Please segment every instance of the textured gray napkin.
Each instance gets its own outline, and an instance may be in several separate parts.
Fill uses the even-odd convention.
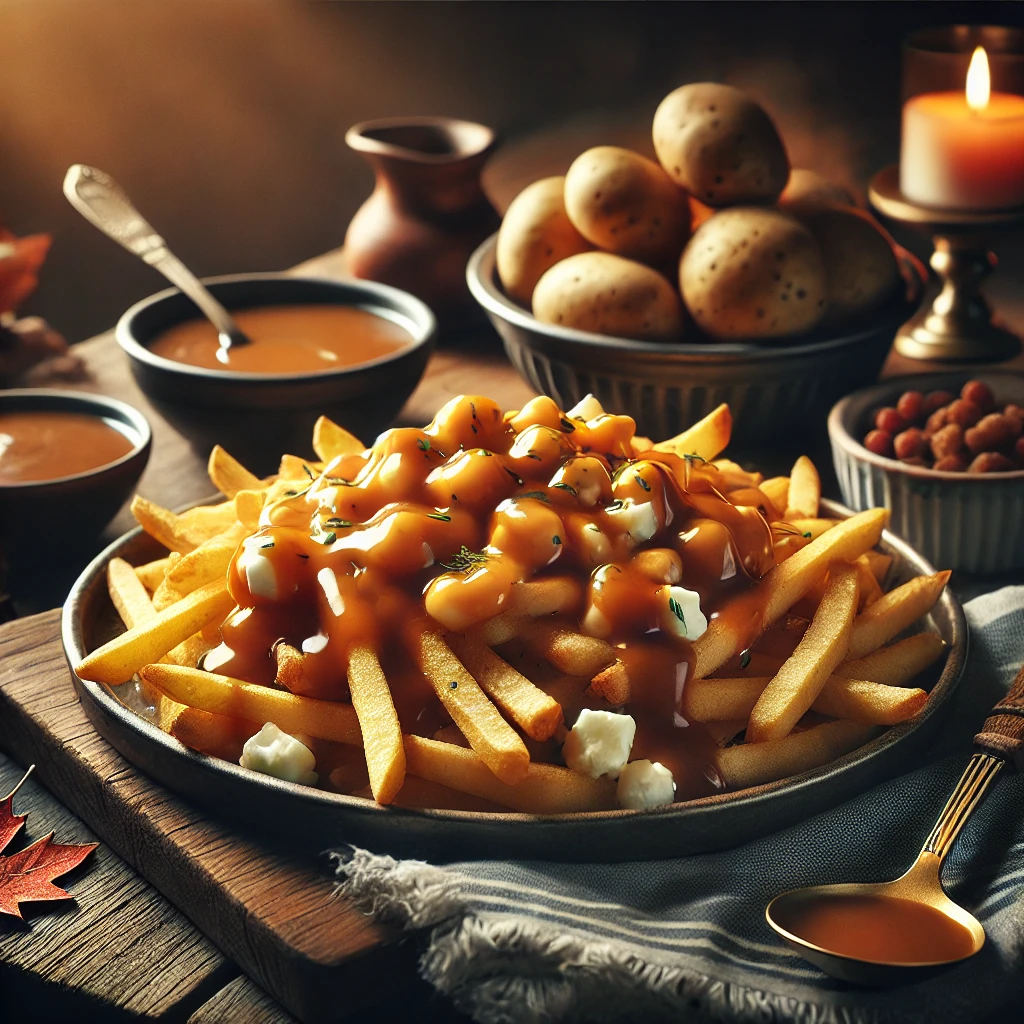
[[[763,920],[766,902],[781,891],[809,884],[893,878],[911,863],[966,764],[973,735],[1012,679],[1024,654],[1024,587],[1009,587],[966,604],[972,646],[960,694],[926,767],[887,783],[842,806],[782,832],[729,851],[640,864],[580,865],[538,862],[472,861],[439,866],[351,849],[335,854],[344,890],[376,914],[426,937],[420,973],[464,1011],[480,1022],[714,1020],[854,1024],[912,1021],[975,1022],[992,1018],[1014,993],[1024,994],[1024,903],[1018,898],[1024,875],[1024,777],[1003,773],[947,859],[943,877],[948,892],[983,921],[989,940],[980,954],[926,982],[882,992],[861,989],[830,979],[781,944]]]

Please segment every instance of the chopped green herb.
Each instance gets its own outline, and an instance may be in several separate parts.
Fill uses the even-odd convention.
[[[670,597],[668,602],[670,611],[683,625],[685,631],[686,628],[686,620],[681,606],[678,601]]]
[[[315,479],[315,475],[312,469],[307,464],[303,463],[303,469],[309,478],[311,480]]]
[[[431,443],[428,439],[422,438],[417,440],[417,445],[419,449],[425,452],[431,449]]]
[[[450,689],[454,690],[458,688],[458,682],[454,680],[450,682]]]
[[[311,538],[326,546],[335,542],[336,538],[336,533],[332,531],[317,534]]]
[[[708,461],[697,453],[689,453],[682,456],[685,461],[689,464],[692,464],[698,461],[706,464]]]
[[[567,483],[559,482],[552,485],[555,488],[566,491],[575,497],[578,497],[578,493],[576,489]]]
[[[645,491],[650,492],[651,488],[650,484],[638,473],[635,478],[637,482]]]
[[[476,552],[462,545],[459,552],[452,556],[451,562],[440,564],[445,568],[454,572],[467,572],[475,566],[488,561],[489,556],[481,552]]]
[[[750,665],[751,659],[751,651],[748,649],[742,652],[740,656],[740,660],[739,664],[741,669],[745,669]]]
[[[329,483],[338,486],[354,486],[353,482],[340,477],[328,476],[324,479]]]
[[[801,536],[806,539],[811,539],[813,535],[811,531],[804,531]]]
[[[623,507],[624,503],[621,499],[615,499],[605,506],[605,512],[615,511]]]
[[[274,539],[268,539],[259,545],[259,550],[264,550],[274,548],[275,544]]]
[[[599,527],[594,523],[588,523],[586,529],[591,530],[595,532],[601,532]]]
[[[505,467],[505,471],[512,477],[519,486],[523,486],[525,482],[522,478],[517,475],[511,468]]]
[[[520,494],[516,496],[516,500],[521,499],[530,498],[542,501],[550,504],[550,498],[542,491],[528,491]]]
[[[353,522],[337,517],[331,517],[326,520],[325,525],[329,527],[340,528],[347,528],[352,526]]]
[[[429,518],[444,522],[451,522],[451,516],[447,514],[438,512],[427,513],[428,518]]]
[[[552,539],[552,543],[556,546],[560,546],[562,543],[560,536],[554,535]]]
[[[560,422],[564,432],[574,432],[576,428],[574,424],[570,420],[563,416],[560,420]]]

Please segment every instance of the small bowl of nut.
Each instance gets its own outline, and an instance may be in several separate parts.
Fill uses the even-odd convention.
[[[834,462],[844,503],[857,510],[883,506],[892,510],[891,530],[903,537],[930,562],[983,576],[1024,568],[1024,375],[1008,372],[980,372],[973,375],[963,372],[899,377],[850,394],[834,406],[827,421]]]

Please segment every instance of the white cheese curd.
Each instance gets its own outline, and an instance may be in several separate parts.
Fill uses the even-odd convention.
[[[589,636],[604,639],[611,635],[612,631],[611,624],[605,615],[596,605],[590,604],[587,609],[581,623],[582,632]]]
[[[322,633],[318,633],[303,640],[301,646],[302,653],[313,654],[319,653],[327,647],[328,643],[328,637]]]
[[[244,573],[250,593],[254,596],[275,601],[278,597],[277,581],[273,565],[263,552],[274,544],[265,537],[253,536],[243,541],[243,549],[239,559],[239,569]]]
[[[674,802],[676,788],[671,771],[658,762],[652,762],[646,759],[628,763],[623,767],[619,776],[616,792],[617,799],[621,807],[629,809],[646,809],[662,806]]]
[[[701,609],[699,596],[696,592],[677,585],[660,587],[657,594],[659,610],[658,621],[663,631],[691,641],[700,637],[708,629],[708,621]]]
[[[608,538],[596,524],[589,523],[578,533],[578,538],[586,554],[589,564],[596,566],[608,561],[612,554],[612,547]]]
[[[599,710],[583,709],[566,739],[562,749],[563,758],[571,770],[596,778],[605,775],[615,779],[628,760],[637,725],[631,716]]]
[[[582,418],[585,421],[589,421],[604,414],[604,410],[601,404],[593,394],[588,394],[582,399],[566,413],[567,417],[571,419],[578,419]]]
[[[234,652],[223,642],[216,647],[209,651],[203,659],[201,666],[204,671],[215,672],[234,657]]]
[[[275,724],[267,722],[260,731],[245,742],[239,763],[243,767],[287,781],[300,783],[304,785],[315,785],[318,780],[314,755],[307,747],[294,737],[281,731]]]
[[[345,607],[343,599],[340,593],[335,573],[330,567],[323,567],[317,574],[317,579],[320,584],[332,613],[339,618],[344,613]]]
[[[654,537],[659,528],[657,513],[652,502],[636,503],[630,499],[626,499],[621,506],[608,508],[606,514],[628,538],[632,546],[636,546]]]

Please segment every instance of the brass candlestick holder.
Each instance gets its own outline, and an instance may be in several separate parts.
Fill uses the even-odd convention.
[[[929,261],[944,285],[933,302],[900,328],[893,346],[901,355],[918,360],[996,362],[1011,358],[1021,351],[1021,338],[993,320],[993,313],[979,286],[997,264],[989,245],[994,238],[1024,224],[1024,207],[989,212],[942,210],[913,203],[900,192],[898,166],[893,165],[877,173],[869,185],[869,201],[883,216],[928,233],[933,238],[935,249]]]

